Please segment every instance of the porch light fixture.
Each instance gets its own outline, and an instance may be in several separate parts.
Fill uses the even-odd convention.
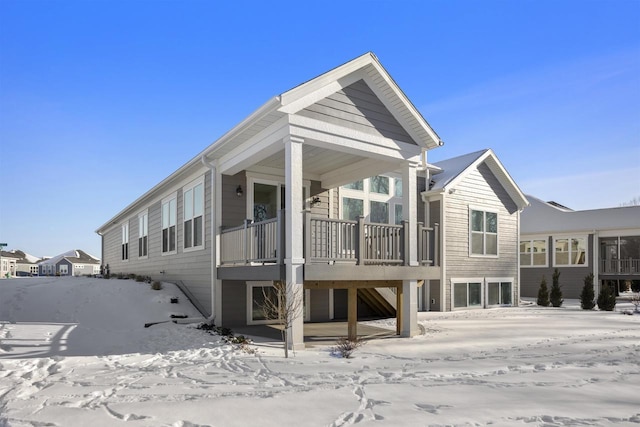
[[[243,190],[241,186],[242,185],[238,185],[237,190],[236,188],[236,193],[238,197],[242,197],[243,195]]]
[[[314,196],[311,201],[310,204],[311,207],[313,207],[320,203],[321,201],[321,200],[318,196]]]

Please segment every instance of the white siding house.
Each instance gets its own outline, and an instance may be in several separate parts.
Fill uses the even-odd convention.
[[[517,274],[518,214],[527,202],[491,151],[479,153],[455,174],[454,181],[429,190],[426,183],[439,177],[431,169],[423,171],[429,151],[443,143],[372,53],[367,53],[273,98],[199,154],[102,225],[96,232],[102,237],[103,261],[112,273],[132,273],[182,284],[217,325],[234,327],[266,322],[259,303],[276,281],[286,283],[287,297],[298,299],[302,308],[288,334],[292,348],[303,348],[304,321],[326,321],[342,317],[349,320],[348,336],[356,335],[356,318],[371,312],[396,312],[399,336],[414,336],[418,331],[416,310],[433,296],[438,301],[423,308],[450,310],[451,293],[445,283],[458,278],[476,278],[479,267],[470,271],[460,257],[482,267],[483,286],[487,289],[486,306],[495,300],[495,284],[509,283],[512,301],[517,300]],[[497,214],[498,235],[487,229],[479,236],[469,231],[470,218],[475,212]],[[444,252],[437,224],[452,226],[443,236],[450,265],[445,272],[438,255]],[[470,252],[469,239],[482,242],[484,253]],[[491,240],[497,244],[500,252],[491,255]],[[466,250],[454,245],[455,238],[464,243]],[[481,220],[482,225],[492,223],[491,217]],[[432,292],[433,283],[444,283]]]
[[[420,298],[425,309],[441,311],[498,306],[516,306],[519,299],[518,237],[520,212],[529,203],[492,150],[483,150],[436,163],[425,170],[430,187],[421,195],[428,207],[425,211],[425,223],[431,226],[438,224],[442,234],[443,246],[440,264],[442,268],[440,277],[429,281]]]

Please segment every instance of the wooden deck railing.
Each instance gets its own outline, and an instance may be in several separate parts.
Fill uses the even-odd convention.
[[[307,263],[350,263],[360,265],[410,265],[407,257],[410,232],[407,221],[400,225],[365,223],[362,216],[357,221],[341,220],[315,217],[306,211],[303,237],[304,241],[305,259]],[[255,223],[247,219],[243,225],[221,231],[221,264],[282,263],[284,251],[284,213],[280,211],[277,218]],[[417,228],[418,264],[423,265],[439,265],[439,229],[437,224],[433,228],[425,227],[419,222]]]
[[[220,236],[221,242],[221,264],[228,264],[273,263],[281,263],[283,254],[281,234],[282,226],[282,216],[279,211],[278,217],[255,223],[250,220],[245,220],[244,224],[240,226],[226,229],[222,231]]]
[[[626,258],[628,259],[600,259],[600,267],[599,274],[608,274],[629,275],[633,274],[640,275],[640,259]]]

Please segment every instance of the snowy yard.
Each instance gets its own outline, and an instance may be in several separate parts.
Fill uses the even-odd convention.
[[[421,426],[610,426],[640,425],[640,315],[624,315],[619,312],[583,312],[576,301],[567,301],[564,309],[528,307],[439,313],[418,313],[427,334],[411,339],[385,339],[369,342],[349,360],[332,356],[328,347],[314,347],[286,360],[277,343],[258,341],[256,355],[247,354],[192,326],[163,323],[144,329],[145,322],[165,320],[173,313],[194,316],[198,313],[181,298],[178,305],[168,302],[178,291],[169,284],[161,291],[152,291],[148,285],[129,280],[73,278],[27,278],[0,280],[0,426],[335,426],[350,425]]]

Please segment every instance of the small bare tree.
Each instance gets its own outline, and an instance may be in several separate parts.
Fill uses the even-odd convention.
[[[302,288],[296,288],[287,294],[287,284],[283,281],[275,281],[273,287],[274,293],[267,292],[263,287],[263,298],[262,307],[265,319],[275,321],[281,326],[282,340],[284,344],[284,348],[285,358],[288,358],[289,340],[289,332],[295,320],[302,315],[304,301]]]

